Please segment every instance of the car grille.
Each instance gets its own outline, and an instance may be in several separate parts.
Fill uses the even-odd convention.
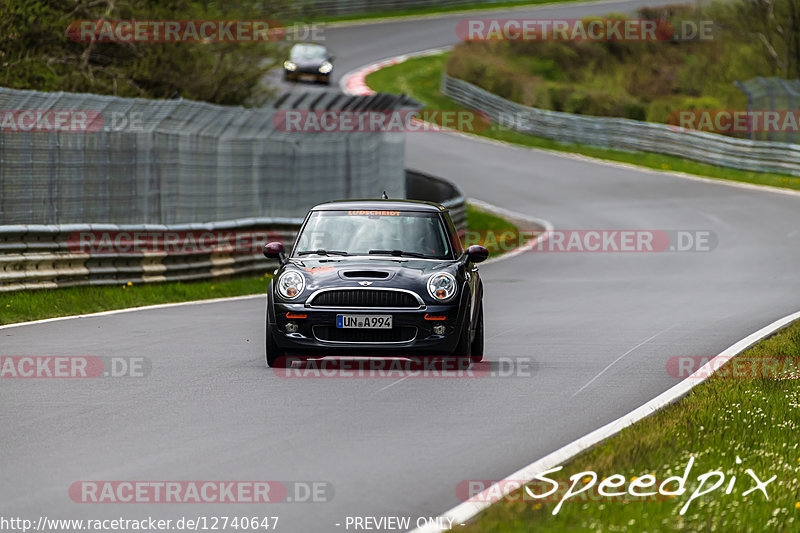
[[[324,325],[318,325],[313,327],[313,332],[316,339],[321,341],[334,342],[373,343],[394,343],[407,342],[413,340],[416,336],[417,332],[417,328],[413,326],[405,326],[389,329],[380,330],[362,329],[340,328]]]
[[[414,295],[408,292],[398,291],[351,289],[338,289],[322,292],[316,295],[310,303],[311,307],[327,307],[342,308],[349,307],[372,308],[408,308],[417,309],[422,306]]]
[[[350,278],[364,278],[385,279],[389,277],[389,273],[384,271],[356,270],[351,271],[345,271],[341,274],[345,277]]]

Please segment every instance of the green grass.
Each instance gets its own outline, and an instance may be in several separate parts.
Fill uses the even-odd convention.
[[[509,221],[468,204],[466,214],[468,231],[462,240],[465,246],[476,244],[484,246],[489,252],[491,258],[500,256],[522,246],[536,235],[532,230],[520,231],[518,227]]]
[[[336,16],[332,15],[325,15],[315,18],[313,22],[339,22],[360,21],[374,19],[419,16],[435,14],[443,14],[464,11],[475,11],[519,7],[549,3],[557,3],[578,2],[583,0],[527,0],[523,1],[507,1],[491,3],[487,2],[476,2],[462,5],[422,7],[387,11],[380,11],[358,14]]]
[[[246,276],[208,281],[121,285],[19,291],[5,293],[0,291],[0,325],[56,317],[75,315],[141,306],[257,294],[265,294],[271,277],[270,272],[260,276]],[[514,225],[502,218],[485,212],[467,204],[467,228],[482,230],[487,229],[496,231],[517,230]]]
[[[494,126],[476,134],[495,140],[531,147],[579,154],[602,159],[636,165],[657,170],[682,172],[711,178],[728,180],[800,190],[800,178],[782,174],[753,172],[710,165],[672,156],[650,153],[628,152],[579,144],[563,143],[553,140],[521,133]],[[365,81],[372,89],[381,92],[404,93],[422,102],[427,110],[460,110],[464,107],[440,93],[441,76],[448,54],[441,54],[433,56],[413,58],[403,63],[383,69],[369,75]]]
[[[510,231],[516,231],[517,227],[509,221],[503,218],[482,210],[471,204],[468,203],[466,213],[467,228],[476,231],[493,231],[497,232]]]
[[[756,367],[754,362],[766,357],[779,359],[780,372],[768,372],[761,377],[755,372],[735,372],[731,362],[677,403],[641,421],[568,463],[563,470],[549,475],[551,479],[568,480],[570,475],[593,471],[599,479],[616,474],[624,475],[627,480],[652,473],[660,483],[670,476],[683,475],[690,456],[695,458],[684,494],[656,500],[605,498],[598,494],[583,501],[578,497],[566,501],[556,515],[552,514],[560,498],[544,503],[537,503],[526,493],[517,492],[479,515],[471,525],[456,530],[463,533],[578,531],[608,532],[713,531],[727,532],[796,531],[800,528],[800,445],[798,441],[800,402],[800,321],[795,323],[737,357],[741,369]],[[723,471],[725,478],[719,489],[693,500],[682,517],[679,512],[699,485],[697,476],[715,470]],[[777,476],[766,488],[769,500],[759,491],[741,496],[755,484],[746,471],[749,467],[761,481]],[[731,494],[724,493],[734,474],[736,478]],[[550,485],[535,486],[534,494],[542,494]],[[706,483],[707,489],[717,479],[713,478]]]
[[[253,276],[222,280],[191,282],[174,282],[155,284],[100,286],[101,287],[72,287],[68,288],[0,293],[0,324],[6,324],[48,318],[82,314],[149,305],[265,293],[271,276],[266,274],[260,277]]]

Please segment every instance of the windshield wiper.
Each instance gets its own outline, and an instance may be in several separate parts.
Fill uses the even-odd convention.
[[[383,255],[402,256],[423,258],[426,256],[420,253],[412,252],[407,252],[400,250],[394,249],[396,250],[370,250],[368,253],[371,255]]]
[[[319,250],[310,250],[302,251],[298,252],[297,256],[310,255],[340,255],[345,256],[349,255],[348,252],[343,251],[331,250],[317,249]]]

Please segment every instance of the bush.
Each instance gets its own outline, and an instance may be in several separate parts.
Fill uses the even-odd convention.
[[[800,54],[800,18],[784,16],[780,33],[776,20],[765,11],[767,3],[750,0],[735,0],[703,6],[679,4],[640,9],[637,17],[653,20],[669,19],[679,32],[682,21],[714,20],[714,40],[673,40],[652,42],[589,41],[577,42],[549,41],[464,43],[453,49],[447,69],[449,74],[526,105],[587,115],[624,117],[639,120],[666,122],[671,112],[682,109],[742,109],[746,107],[746,97],[733,83],[759,76],[800,76],[800,58],[794,58],[794,53]],[[774,0],[774,13],[800,12],[800,0]],[[608,15],[602,18],[624,18],[624,15]]]
[[[680,101],[678,109],[683,110],[714,110],[721,109],[724,107],[718,99],[711,96],[703,96],[701,97],[693,97],[685,98]]]
[[[623,103],[623,109],[622,116],[629,119],[641,121],[647,121],[647,111],[645,107],[641,104],[637,102],[633,101],[628,101]]]
[[[546,80],[555,81],[560,81],[564,78],[564,74],[562,70],[555,60],[550,58],[542,58],[536,57],[531,59],[530,64],[530,73],[536,76],[540,76]]]
[[[6,87],[52,91],[87,92],[131,97],[168,98],[176,94],[189,99],[225,104],[261,105],[272,93],[262,82],[264,73],[282,59],[286,45],[279,43],[214,43],[206,45],[194,42],[174,43],[95,43],[73,42],[67,35],[67,27],[76,20],[125,19],[150,20],[189,19],[235,20],[288,19],[291,7],[288,0],[259,3],[252,0],[240,0],[233,2],[207,2],[199,0],[180,0],[170,3],[154,0],[6,0],[0,23],[0,61],[3,67],[0,83]]]

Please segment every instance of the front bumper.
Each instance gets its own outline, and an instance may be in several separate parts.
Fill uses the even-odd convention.
[[[458,300],[442,305],[428,305],[424,310],[412,309],[405,310],[374,308],[368,310],[328,309],[310,308],[301,303],[288,303],[273,301],[270,294],[268,305],[271,311],[267,325],[271,330],[273,338],[281,349],[300,355],[341,355],[364,356],[368,355],[398,357],[410,355],[450,356],[455,349],[460,339],[467,308]],[[335,328],[337,314],[360,315],[391,315],[393,322],[392,330],[344,330]],[[432,331],[436,324],[444,324],[445,333],[439,336]],[[288,333],[286,325],[291,322],[297,326],[297,332]],[[445,320],[427,320],[426,316],[445,317]],[[346,340],[334,340],[343,336]]]
[[[284,68],[284,72],[286,79],[295,80],[303,79],[311,81],[324,81],[328,80],[333,71],[326,74],[321,73],[317,70],[306,70],[298,69],[291,71]]]

